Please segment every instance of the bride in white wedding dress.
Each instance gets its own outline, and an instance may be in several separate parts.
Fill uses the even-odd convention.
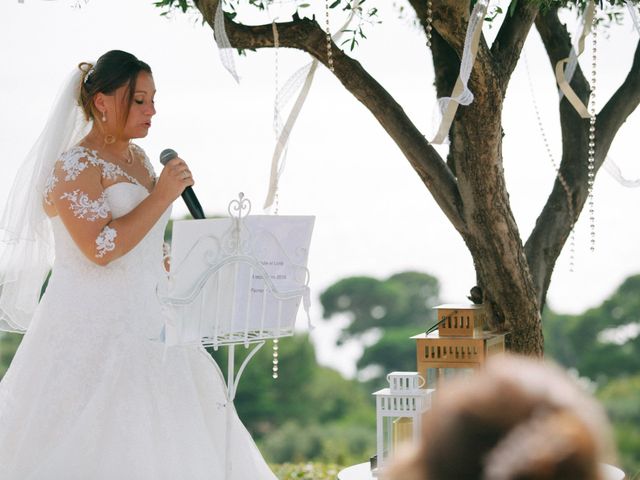
[[[169,162],[157,179],[145,153],[128,140],[146,136],[154,113],[154,85],[150,67],[126,52],[110,51],[94,64],[80,64],[39,142],[20,172],[27,181],[21,185],[19,176],[0,226],[0,329],[26,332],[10,367],[0,384],[0,478],[4,480],[201,480],[225,479],[225,445],[229,444],[230,479],[276,479],[231,405],[226,405],[225,385],[212,359],[202,347],[168,347],[156,341],[163,326],[162,312],[155,295],[157,283],[167,278],[163,268],[163,235],[172,203],[193,180],[185,162],[178,158]],[[52,273],[45,293],[38,304],[38,295],[53,257]],[[77,125],[76,119],[78,91],[85,118]],[[231,415],[229,438],[225,438],[226,415]]]

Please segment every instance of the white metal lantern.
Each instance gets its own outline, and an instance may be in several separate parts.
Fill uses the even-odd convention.
[[[392,372],[386,376],[390,386],[372,394],[376,397],[377,451],[377,463],[376,468],[372,469],[372,474],[376,476],[380,469],[401,443],[409,441],[418,442],[421,429],[421,415],[431,406],[431,396],[434,390],[421,388],[424,384],[424,379],[416,372]]]

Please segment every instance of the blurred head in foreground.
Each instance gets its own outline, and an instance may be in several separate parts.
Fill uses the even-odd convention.
[[[383,480],[600,480],[599,463],[605,460],[612,460],[613,452],[609,425],[602,408],[561,369],[538,360],[505,355],[490,360],[486,367],[469,377],[452,381],[436,391],[432,408],[424,416],[421,444],[399,453],[386,471]]]

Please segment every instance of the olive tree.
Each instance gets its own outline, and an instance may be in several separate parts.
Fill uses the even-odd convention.
[[[359,62],[350,56],[348,48],[338,44],[331,44],[333,73],[346,89],[368,109],[396,144],[457,232],[461,235],[473,258],[477,279],[496,326],[510,333],[509,342],[511,350],[540,356],[543,351],[541,315],[554,266],[588,197],[588,179],[589,119],[582,118],[565,98],[558,104],[563,145],[558,177],[528,239],[521,236],[510,205],[503,168],[503,128],[502,113],[506,92],[526,39],[535,27],[541,37],[551,66],[548,74],[552,76],[557,62],[570,56],[571,37],[558,16],[562,8],[584,9],[587,0],[512,0],[492,44],[481,37],[469,84],[474,96],[472,104],[458,109],[449,132],[450,146],[445,159],[438,153],[404,111],[402,107]],[[458,76],[466,31],[474,0],[432,0],[432,22],[427,21],[427,0],[405,0],[406,7],[413,10],[421,28],[432,35],[430,45],[425,44],[424,53],[432,59],[435,72],[435,86],[438,97],[450,96]],[[640,49],[637,45],[627,77],[597,113],[594,173],[599,170],[620,127],[640,103]],[[277,23],[279,46],[305,51],[327,67],[330,61],[323,19],[305,18],[296,11],[291,20]],[[263,0],[227,0],[224,26],[231,45],[238,50],[275,47],[272,24],[244,25],[231,10],[240,2],[247,1],[258,8],[264,7]],[[212,30],[219,0],[159,0],[156,5],[163,8],[197,9]],[[571,81],[572,88],[585,105],[589,102],[590,85],[579,65]],[[625,1],[598,2],[598,15],[605,16],[602,8],[623,8]],[[348,5],[348,0],[329,0],[332,7]],[[368,0],[366,10],[371,13],[376,0]],[[303,11],[305,0],[298,0],[299,11]]]

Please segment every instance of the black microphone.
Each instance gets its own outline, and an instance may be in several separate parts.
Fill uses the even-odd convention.
[[[205,217],[203,210],[191,186],[187,186],[184,190],[181,195],[190,213],[194,219],[204,219]],[[164,167],[171,160],[178,156],[177,152],[169,148],[162,151],[160,155],[160,162]]]

